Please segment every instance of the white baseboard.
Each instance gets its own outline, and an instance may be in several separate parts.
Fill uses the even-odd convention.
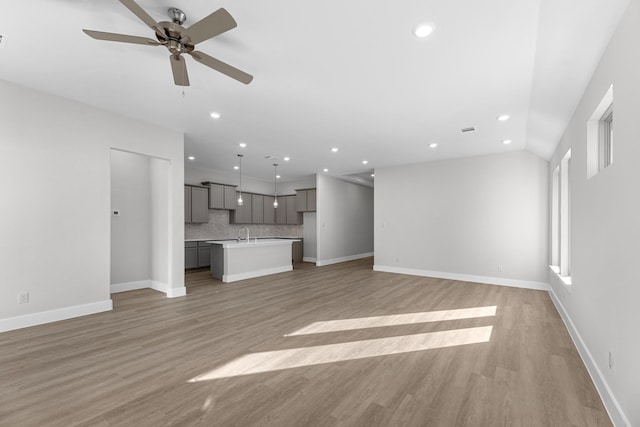
[[[479,283],[505,286],[529,289],[549,291],[549,283],[504,278],[452,273],[446,272],[432,271],[416,269],[378,265],[374,265],[373,270],[377,271],[410,275],[439,278],[452,280],[465,281]]]
[[[614,426],[621,427],[626,426],[630,427],[631,425],[610,388],[606,380],[590,352],[565,309],[555,293],[553,287],[549,287],[549,294],[553,303],[561,317],[587,369],[608,413]]]
[[[373,257],[375,253],[370,252],[366,253],[359,254],[343,257],[330,259],[320,260],[316,260],[316,266],[323,266],[340,263],[350,261],[356,260],[364,258]]]
[[[137,281],[111,285],[111,293],[115,293],[141,289],[152,289],[164,293],[169,298],[181,297],[186,295],[186,287],[171,288],[170,289],[166,283],[150,280],[140,280],[142,281]]]
[[[113,310],[112,301],[110,299],[82,305],[68,307],[8,318],[6,319],[0,319],[0,332],[4,332],[58,321]]]
[[[303,262],[310,262],[315,263],[317,260],[317,258],[315,257],[303,257]]]
[[[174,298],[186,296],[186,288],[187,287],[183,286],[182,287],[174,288],[168,288],[166,294],[168,298]]]
[[[222,276],[222,281],[227,283],[258,277],[274,274],[285,272],[293,270],[293,265],[277,267],[267,269],[252,271],[250,272],[225,275]]]
[[[130,291],[134,290],[150,288],[150,280],[140,280],[142,281],[126,282],[127,283],[112,284],[110,288],[110,293],[117,293]]]
[[[149,288],[166,294],[167,293],[167,289],[168,287],[166,283],[150,280],[148,281],[149,285]]]

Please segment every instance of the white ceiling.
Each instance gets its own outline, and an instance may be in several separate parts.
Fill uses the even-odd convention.
[[[187,13],[186,27],[222,6],[238,21],[238,27],[200,45],[196,48],[255,76],[251,85],[241,84],[186,57],[191,86],[184,89],[173,84],[166,48],[97,41],[82,33],[82,28],[154,38],[151,30],[116,0],[0,0],[0,78],[185,132],[185,164],[230,171],[238,153],[244,153],[243,172],[266,181],[272,179],[274,161],[263,157],[276,155],[283,180],[295,180],[327,169],[334,175],[367,174],[375,168],[434,160],[525,149],[549,159],[592,73],[629,0],[467,0],[283,1],[138,0],[139,4],[157,21],[167,20],[166,8],[174,5]],[[433,23],[436,31],[426,39],[416,39],[411,30],[421,22]],[[462,135],[460,127],[475,126],[478,131]],[[495,120],[500,113],[512,116],[506,123]],[[208,116],[213,110],[223,115],[217,121]],[[514,141],[507,147],[500,142],[506,138]],[[435,150],[427,147],[432,141],[439,144]],[[237,147],[241,140],[249,145],[244,149]]]

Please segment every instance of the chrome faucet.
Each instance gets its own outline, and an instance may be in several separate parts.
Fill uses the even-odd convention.
[[[249,235],[249,231],[248,227],[240,227],[242,228],[238,229],[238,242],[241,240],[240,237],[241,232],[244,228],[246,231],[246,241],[248,244],[250,239]]]

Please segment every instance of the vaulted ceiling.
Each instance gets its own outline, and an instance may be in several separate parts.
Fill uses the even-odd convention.
[[[293,180],[328,169],[332,175],[365,174],[379,167],[524,149],[549,159],[629,0],[489,0],[323,1],[313,2],[277,0],[269,1],[141,0],[137,1],[156,21],[168,21],[167,7],[178,7],[187,14],[186,28],[222,6],[237,20],[238,27],[199,44],[196,48],[255,76],[248,86],[186,58],[191,86],[184,88],[173,84],[168,50],[161,46],[146,46],[93,40],[82,32],[82,28],[154,38],[152,30],[116,0],[0,0],[0,78],[184,132],[186,165],[230,171],[238,153],[244,154],[243,167],[250,176],[271,180],[275,161],[284,180]],[[412,31],[420,23],[430,23],[435,31],[427,38],[417,38]],[[463,134],[459,129],[474,126],[477,130]],[[507,121],[496,120],[502,114],[510,115]],[[213,111],[221,115],[217,120],[209,116]]]

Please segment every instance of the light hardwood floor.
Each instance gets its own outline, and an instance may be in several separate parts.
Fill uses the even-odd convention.
[[[334,426],[610,426],[610,422],[588,374],[562,322],[546,292],[374,272],[371,258],[332,266],[296,265],[295,271],[226,285],[209,277],[206,270],[187,274],[188,294],[183,298],[169,299],[151,289],[114,294],[114,311],[0,334],[0,426]]]

